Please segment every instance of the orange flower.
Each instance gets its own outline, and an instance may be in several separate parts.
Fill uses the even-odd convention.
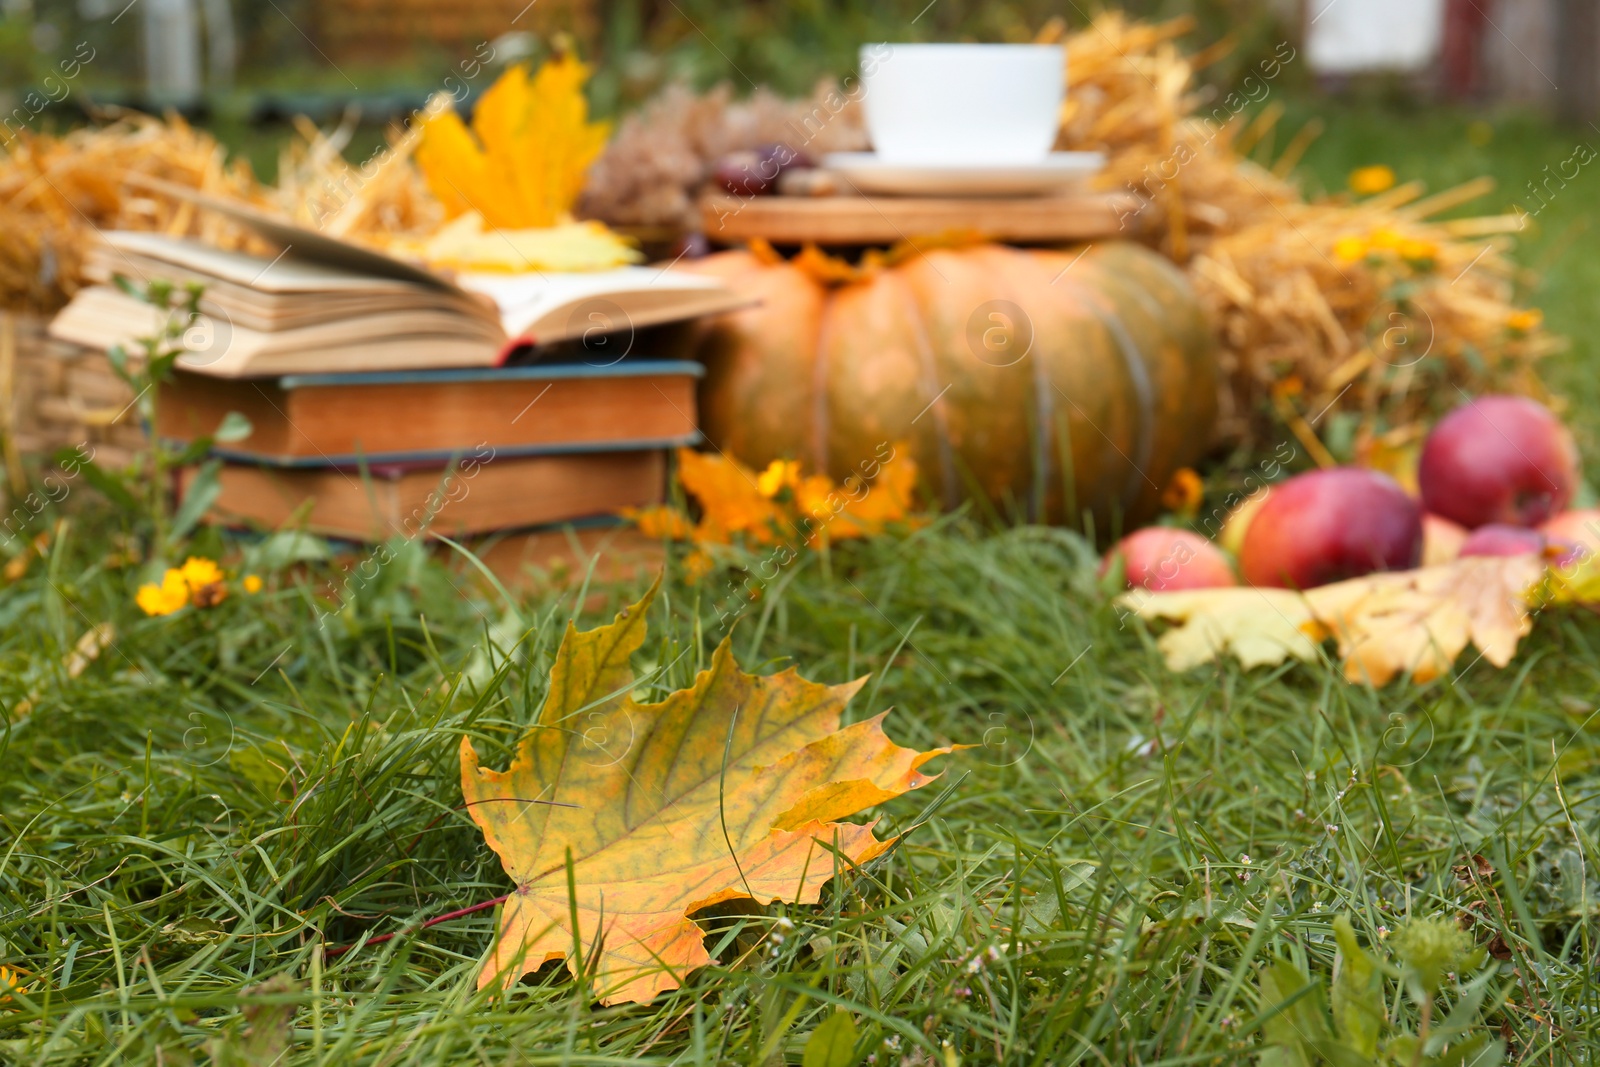
[[[245,592],[252,595],[260,592],[263,586],[263,581],[258,575],[251,574],[245,576],[242,581],[242,585]]]
[[[1186,518],[1191,518],[1197,513],[1204,496],[1204,487],[1201,477],[1192,468],[1184,467],[1175,472],[1163,492],[1161,502],[1164,507]]]
[[[703,549],[696,548],[683,559],[683,567],[686,581],[692,584],[697,583],[707,575],[714,567],[714,559]]]
[[[1351,172],[1348,178],[1349,187],[1359,195],[1365,196],[1380,193],[1393,187],[1396,182],[1396,174],[1390,166],[1380,164],[1362,167]]]
[[[785,487],[793,488],[798,484],[800,464],[796,461],[773,460],[757,479],[757,488],[762,495],[770,499],[777,496]]]
[[[642,535],[653,539],[682,540],[690,536],[692,528],[687,518],[675,508],[660,505],[644,508],[625,508],[620,514],[634,523]]]
[[[1543,319],[1542,310],[1535,308],[1515,310],[1507,316],[1506,323],[1507,328],[1515,332],[1526,333],[1536,329],[1542,324]]]

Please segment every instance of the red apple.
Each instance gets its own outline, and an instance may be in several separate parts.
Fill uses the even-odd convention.
[[[1533,400],[1512,396],[1488,396],[1463,404],[1435,425],[1424,445],[1417,473],[1425,509],[1470,528],[1496,523],[1523,526],[1535,526],[1567,507],[1577,483],[1580,459],[1571,435],[1547,408]]]
[[[1157,592],[1232,586],[1237,584],[1229,558],[1208,540],[1192,532],[1165,527],[1147,527],[1125,537],[1106,554],[1098,572],[1103,578],[1117,557],[1123,559],[1127,587],[1146,587]]]
[[[1461,547],[1469,535],[1469,531],[1454,522],[1426,512],[1423,516],[1423,546],[1421,562],[1425,566],[1432,566],[1452,561],[1460,555]]]
[[[1524,527],[1493,523],[1476,528],[1470,533],[1460,547],[1459,556],[1510,556],[1534,553],[1543,554],[1547,544],[1547,538],[1542,532]]]
[[[1347,467],[1305,472],[1276,485],[1248,526],[1241,553],[1241,572],[1249,584],[1305,589],[1377,571],[1413,568],[1420,558],[1423,540],[1421,509],[1394,479],[1375,471]]]

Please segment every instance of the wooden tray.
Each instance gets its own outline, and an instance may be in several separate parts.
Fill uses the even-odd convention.
[[[842,196],[771,196],[744,198],[727,195],[708,196],[700,204],[704,233],[709,241],[725,244],[760,238],[776,243],[834,245],[884,244],[959,231],[975,231],[991,239],[1017,244],[1070,242],[1137,233],[1145,200],[1129,192],[1081,192],[1057,196],[1005,199]]]

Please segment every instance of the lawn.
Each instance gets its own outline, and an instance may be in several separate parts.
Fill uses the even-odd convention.
[[[1431,685],[1347,686],[1332,663],[1246,672],[1232,665],[1171,675],[1138,624],[1121,625],[1094,585],[1092,550],[1071,533],[1037,526],[988,531],[957,515],[909,534],[800,555],[744,610],[729,638],[741,664],[762,674],[790,665],[819,682],[869,677],[851,717],[893,708],[886,730],[902,745],[974,745],[939,761],[941,780],[879,808],[880,830],[906,835],[884,859],[835,879],[815,908],[722,909],[706,923],[713,964],[647,1006],[600,1007],[554,966],[504,995],[476,992],[475,977],[494,930],[491,910],[418,926],[507,893],[511,883],[462,806],[458,744],[469,733],[489,766],[501,766],[541,703],[567,621],[594,627],[642,593],[649,576],[612,584],[552,573],[509,595],[463,558],[440,564],[409,545],[355,593],[339,566],[282,539],[228,546],[206,532],[195,546],[267,581],[206,611],[147,619],[135,606],[120,520],[80,484],[35,523],[53,535],[42,555],[0,591],[0,827],[0,958],[23,989],[0,1007],[0,1060],[19,1063],[707,1063],[799,1063],[811,1032],[840,1010],[859,1028],[852,1057],[810,1063],[1231,1063],[1254,1058],[1266,1037],[1326,1026],[1339,915],[1375,958],[1416,960],[1426,919],[1463,920],[1489,960],[1446,977],[1429,1025],[1453,1050],[1492,1034],[1518,1063],[1589,1062],[1600,1038],[1596,911],[1600,828],[1600,616],[1550,612],[1506,671],[1467,658]],[[1575,136],[1524,117],[1391,112],[1373,106],[1292,100],[1286,129],[1320,113],[1329,129],[1305,160],[1309,180],[1334,189],[1353,166],[1382,161],[1437,188],[1487,172],[1501,180],[1493,209],[1571,153]],[[1522,248],[1532,299],[1575,344],[1548,368],[1593,463],[1600,460],[1593,353],[1595,257],[1584,255],[1598,187],[1586,171],[1544,207]],[[730,575],[687,583],[676,561],[649,616],[649,696],[687,685],[724,635]],[[1417,998],[1384,979],[1380,1034],[1387,1043],[1422,1022]],[[1316,982],[1286,1008],[1261,985],[1291,968]],[[108,620],[116,634],[91,662],[66,666],[81,635]]]

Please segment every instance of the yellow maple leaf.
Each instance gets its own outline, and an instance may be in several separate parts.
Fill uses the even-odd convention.
[[[425,120],[415,157],[428,185],[452,219],[473,210],[491,227],[513,230],[554,226],[567,219],[582,189],[586,172],[602,150],[610,131],[609,123],[590,122],[583,90],[590,68],[568,54],[546,61],[534,77],[523,64],[508,69],[476,102],[470,132],[453,109],[442,111]]]
[[[1466,557],[1433,567],[1374,574],[1299,592],[1288,590],[1235,588],[1159,593],[1138,590],[1120,597],[1117,604],[1141,618],[1178,622],[1157,640],[1169,669],[1181,671],[1231,653],[1247,667],[1279,663],[1289,656],[1311,661],[1321,640],[1336,639],[1346,680],[1382,686],[1402,673],[1419,682],[1431,681],[1450,667],[1470,643],[1492,664],[1504,668],[1532,626],[1531,604],[1544,587],[1545,561],[1531,554],[1511,557]]]
[[[1136,590],[1119,598],[1118,605],[1144,620],[1165,620],[1182,624],[1169,629],[1156,640],[1169,669],[1181,672],[1231,653],[1247,668],[1280,663],[1289,656],[1312,662],[1317,656],[1318,632],[1309,605],[1300,593],[1283,589],[1238,587],[1167,592]]]
[[[1529,598],[1544,577],[1545,563],[1539,555],[1530,554],[1510,557],[1464,557],[1445,564],[1413,570],[1375,574],[1309,590],[1304,594],[1316,619],[1337,640],[1347,680],[1381,686],[1403,672],[1419,682],[1430,681],[1449,669],[1469,643],[1479,648],[1483,658],[1497,667],[1505,667],[1532,626]]]
[[[479,988],[507,984],[553,960],[565,958],[572,974],[589,974],[602,1003],[648,1002],[658,991],[678,987],[688,971],[711,962],[692,914],[713,904],[736,899],[813,903],[840,864],[862,864],[890,847],[867,826],[836,821],[933,780],[919,768],[948,749],[920,752],[892,744],[881,730],[885,714],[841,728],[842,710],[865,679],[832,687],[803,680],[793,668],[764,678],[739,671],[726,638],[692,685],[655,704],[637,704],[629,658],[645,641],[653,590],[608,625],[580,633],[570,623],[552,668],[549,695],[506,772],[483,769],[469,737],[460,748],[464,800],[516,886],[499,911],[495,943],[479,976]]]

